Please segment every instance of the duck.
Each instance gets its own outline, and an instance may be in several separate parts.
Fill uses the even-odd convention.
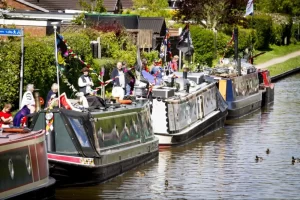
[[[298,158],[294,158],[294,156],[292,156],[292,163],[300,163],[300,159]]]
[[[165,186],[168,186],[168,180],[165,180]]]
[[[269,148],[267,148],[266,153],[267,154],[271,153],[270,152]]]
[[[145,176],[145,172],[143,172],[137,171],[136,174],[140,177],[144,177]]]
[[[262,161],[264,159],[261,157],[259,157],[256,155],[255,161]]]

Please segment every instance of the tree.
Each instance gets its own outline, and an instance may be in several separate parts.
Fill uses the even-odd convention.
[[[106,12],[106,10],[104,6],[103,5],[103,0],[88,0],[90,1],[84,0],[79,0],[79,4],[81,8],[85,11],[90,12],[95,12],[99,13]]]
[[[168,1],[166,0],[133,0],[134,10],[130,12],[141,16],[150,17],[162,17],[169,18],[170,16],[170,12],[167,10],[168,6]]]
[[[103,5],[103,0],[79,0],[79,4],[82,10],[88,13],[96,12],[98,13],[102,13],[107,11]],[[81,15],[76,16],[73,22],[77,24],[83,24],[85,18],[84,13],[79,14]]]
[[[180,18],[183,20],[192,20],[208,29],[216,29],[220,22],[224,16],[228,2],[227,0],[205,0],[201,1],[197,0],[185,0],[179,5],[179,9],[178,16],[184,16]]]
[[[276,0],[272,1],[268,0],[258,0],[254,3],[256,3],[256,8],[261,11],[275,13],[282,13],[292,15],[300,15],[300,0]]]

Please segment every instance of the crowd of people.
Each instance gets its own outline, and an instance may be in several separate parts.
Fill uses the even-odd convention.
[[[24,118],[31,113],[35,112],[35,100],[33,94],[34,88],[34,84],[27,84],[26,91],[23,96],[20,109],[13,118],[11,113],[12,105],[7,102],[0,113],[0,128],[5,128],[13,126],[20,126],[23,122]],[[111,74],[111,79],[105,83],[111,82],[113,85],[113,90],[112,92],[114,97],[114,93],[123,93],[123,97],[131,95],[133,91],[135,82],[135,76],[132,70],[132,68],[128,68],[126,62],[118,62],[116,66],[113,70]],[[161,61],[155,59],[151,68],[149,67],[146,59],[142,59],[142,64],[141,75],[151,84],[158,85],[161,83],[164,71],[162,65]],[[93,88],[94,84],[89,74],[89,68],[85,67],[82,70],[82,75],[78,78],[78,82],[79,92],[83,94],[87,98],[92,97],[94,93]],[[58,84],[54,83],[51,88],[47,95],[45,103],[46,108],[50,105],[52,100],[58,98]],[[171,73],[178,70],[178,56],[174,56],[167,66],[168,68],[167,70]],[[101,101],[100,99],[90,98],[90,101]]]

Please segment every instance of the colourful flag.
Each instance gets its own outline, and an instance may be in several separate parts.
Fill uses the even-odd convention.
[[[168,29],[167,28],[164,38],[161,43],[160,54],[160,58],[164,58],[166,56],[170,56],[168,57],[172,58],[171,45],[170,38],[169,40],[170,36]]]
[[[247,7],[246,8],[246,12],[245,16],[252,15],[253,15],[254,9],[254,4],[253,0],[248,0]]]

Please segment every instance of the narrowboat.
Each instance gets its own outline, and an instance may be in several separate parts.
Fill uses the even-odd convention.
[[[27,129],[4,128],[2,133],[0,133],[0,199],[53,199],[55,194],[54,183],[55,185],[55,180],[49,176],[48,164],[46,147],[45,136],[45,131],[41,130],[31,131]]]
[[[107,104],[103,107],[90,107],[81,111],[60,108],[49,110],[40,110],[30,121],[29,126],[34,130],[45,129],[47,134],[47,150],[51,176],[55,178],[59,186],[80,185],[99,183],[121,174],[137,166],[158,157],[158,140],[153,133],[149,101],[137,101],[130,105],[122,105],[117,103],[111,104]]]
[[[225,64],[205,71],[206,74],[208,74],[218,82],[218,87],[221,94],[224,99],[227,103],[228,107],[228,112],[227,119],[233,119],[241,117],[250,113],[260,108],[262,103],[262,93],[259,88],[259,80],[258,73],[255,67],[249,63],[243,62],[237,64],[224,59]],[[242,66],[239,69],[238,65]]]
[[[154,133],[159,139],[160,148],[168,147],[183,144],[191,140],[209,133],[223,127],[227,113],[227,106],[216,86],[216,82],[207,80],[205,77],[204,73],[194,73],[186,72],[182,73],[176,72],[171,75],[165,77],[165,86],[155,86],[152,90],[151,100],[152,104],[152,109],[151,116],[153,123],[153,129]],[[139,98],[145,98],[148,93],[146,87],[139,86],[135,86],[135,95]]]
[[[275,84],[271,82],[271,79],[269,70],[258,70],[259,84],[259,89],[261,90],[262,94],[262,107],[266,106],[269,104],[274,102],[274,96]]]

